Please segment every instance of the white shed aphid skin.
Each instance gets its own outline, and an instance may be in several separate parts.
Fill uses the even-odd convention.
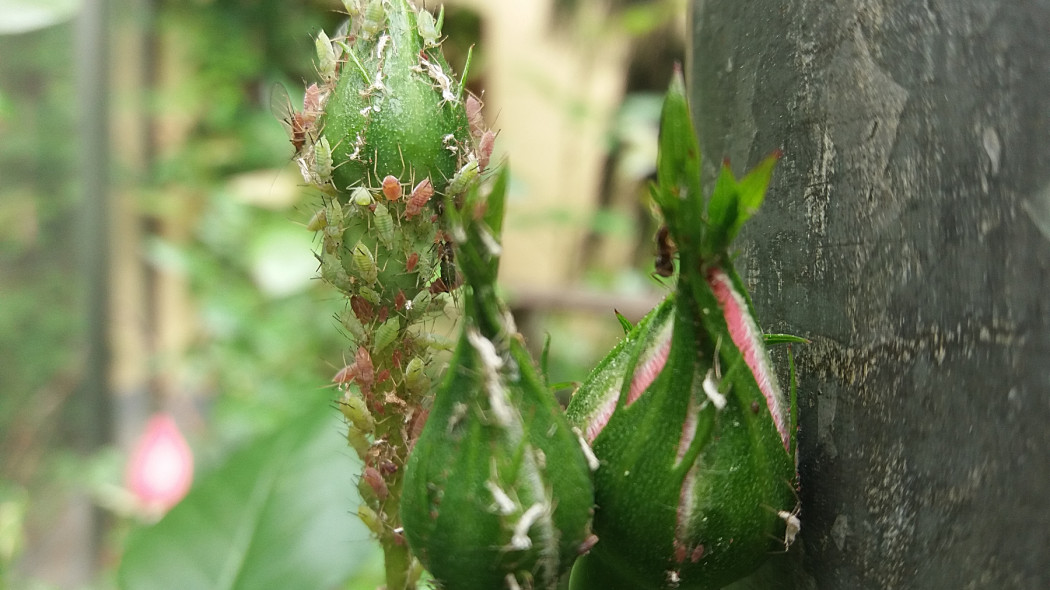
[[[801,523],[797,515],[799,510],[797,509],[791,512],[785,511],[778,511],[778,516],[785,521],[784,548],[786,552],[794,542],[797,535],[800,531]]]
[[[546,510],[545,504],[537,502],[532,505],[523,513],[514,527],[510,543],[511,549],[522,550],[526,550],[532,547],[532,541],[528,534],[528,532]]]
[[[518,507],[516,503],[511,499],[507,493],[498,486],[499,485],[491,480],[485,481],[485,487],[489,490],[493,497],[498,514],[509,515],[514,513]],[[464,411],[467,409],[464,406]]]
[[[517,580],[517,579],[513,573],[508,573],[505,578],[506,590],[522,590]]]
[[[702,383],[702,387],[709,401],[714,404],[715,408],[720,411],[724,409],[727,403],[726,397],[718,389],[718,383],[715,377],[714,369],[709,369]]]

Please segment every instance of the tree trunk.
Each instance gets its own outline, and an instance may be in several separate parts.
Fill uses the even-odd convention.
[[[763,210],[746,228],[738,259],[764,328],[807,336],[813,344],[794,348],[800,366],[802,549],[791,558],[797,585],[824,588],[1050,588],[1050,363],[1050,1],[932,0],[908,2],[881,0],[693,0],[690,76],[694,110],[708,177],[726,157],[738,174],[778,147],[784,154]]]

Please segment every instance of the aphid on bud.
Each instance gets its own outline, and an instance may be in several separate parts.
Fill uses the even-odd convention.
[[[482,113],[483,104],[479,98],[472,93],[468,93],[465,105],[470,132],[476,141],[480,139],[485,131],[485,122]]]
[[[359,295],[353,295],[350,299],[351,310],[362,323],[370,323],[374,315],[374,307],[365,298]]]
[[[409,392],[418,395],[422,394],[429,390],[430,384],[430,380],[425,371],[425,367],[423,362],[419,357],[415,357],[409,361],[404,373],[405,385]]]
[[[352,253],[352,261],[361,278],[367,285],[371,285],[375,283],[378,277],[378,269],[375,258],[372,253],[364,243],[358,242],[355,246]]]
[[[417,265],[419,260],[419,256],[418,252],[411,252],[407,258],[405,266],[406,272],[410,273],[414,271]]]
[[[381,203],[377,202],[373,211],[376,231],[381,242],[388,248],[392,248],[394,240],[394,225],[393,220],[386,207]]]
[[[425,46],[436,46],[440,37],[444,14],[444,7],[442,6],[436,21],[431,13],[422,8],[417,17],[417,26],[419,34],[423,39]]]
[[[496,136],[495,132],[490,130],[483,133],[478,143],[477,155],[478,159],[478,166],[480,170],[484,171],[488,166],[492,154],[494,150],[494,143]]]
[[[378,536],[384,534],[384,526],[378,514],[364,503],[358,506],[358,517],[372,533]]]
[[[479,164],[476,159],[472,159],[459,170],[453,177],[446,190],[446,194],[454,196],[464,193],[478,178],[480,172],[479,168]]]
[[[359,342],[364,339],[365,335],[364,327],[351,308],[341,313],[339,318],[342,324],[353,337],[355,341]]]
[[[676,250],[673,242],[670,237],[668,227],[665,225],[658,230],[656,237],[657,247],[657,257],[655,263],[655,273],[662,277],[669,277],[673,275],[674,271],[674,255]]]
[[[380,305],[381,301],[381,295],[374,290],[366,286],[360,286],[358,289],[358,294],[371,304],[376,305]]]
[[[312,179],[317,186],[323,186],[331,182],[333,166],[332,150],[327,138],[322,135],[318,141],[313,145],[314,157],[314,163]]]
[[[355,18],[361,15],[360,0],[343,0],[343,5],[346,12],[351,18]]]
[[[356,205],[360,207],[368,207],[374,202],[371,192],[367,188],[359,186],[354,189],[351,194],[351,201]]]
[[[385,19],[385,12],[382,0],[372,0],[364,10],[362,29],[363,35],[366,39],[376,34],[382,26]]]
[[[397,336],[400,329],[400,323],[398,317],[391,318],[379,326],[375,333],[373,350],[377,353],[381,352],[386,348],[393,343]]]
[[[270,102],[271,111],[284,127],[297,154],[301,151],[306,141],[306,135],[309,124],[303,114],[294,110],[287,90],[283,85],[277,83],[272,87]]]
[[[305,89],[302,115],[304,124],[307,128],[311,127],[316,120],[323,112],[323,106],[328,94],[326,91],[314,83]]]
[[[412,310],[418,313],[425,312],[429,306],[432,298],[432,296],[429,291],[423,290],[416,294],[410,302]]]
[[[325,32],[321,29],[315,41],[315,47],[318,58],[318,72],[322,80],[328,83],[335,79],[337,66],[337,57],[331,41]]]
[[[362,473],[362,479],[380,501],[385,500],[389,494],[388,486],[380,473],[376,468],[370,466],[366,466]]]
[[[360,431],[365,434],[369,434],[374,431],[375,421],[365,402],[362,398],[351,395],[345,395],[340,404],[340,411],[349,422]]]
[[[328,226],[327,211],[325,207],[322,207],[313,214],[305,227],[310,231],[319,231]]]
[[[435,192],[429,176],[415,186],[407,202],[405,214],[408,219],[420,214],[423,208]]]
[[[387,200],[392,201],[398,200],[402,195],[402,188],[400,183],[397,178],[391,175],[388,175],[382,179],[382,191]]]
[[[371,448],[371,444],[368,439],[367,436],[355,427],[351,425],[348,429],[347,434],[348,443],[355,451],[362,460],[366,458]]]

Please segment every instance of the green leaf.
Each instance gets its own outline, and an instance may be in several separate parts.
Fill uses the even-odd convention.
[[[660,132],[657,161],[657,185],[652,191],[652,196],[661,209],[673,237],[681,250],[691,250],[690,245],[697,242],[697,230],[703,222],[703,201],[700,191],[700,157],[699,148],[685,93],[684,81],[680,69],[676,69],[661,111]]]
[[[354,476],[359,470],[339,432],[345,429],[334,409],[316,396],[304,396],[303,403],[315,404],[316,409],[293,419],[273,434],[232,455],[226,463],[195,486],[189,495],[155,526],[137,531],[129,538],[118,576],[121,589],[159,589],[207,588],[213,590],[279,588],[283,590],[329,588],[345,581],[368,554],[369,533],[354,514],[358,501]]]

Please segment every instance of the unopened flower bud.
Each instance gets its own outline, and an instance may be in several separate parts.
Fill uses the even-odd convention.
[[[580,388],[567,408],[570,420],[586,433],[601,464],[595,474],[596,508],[594,528],[601,541],[574,568],[572,586],[576,590],[616,588],[719,588],[752,571],[772,552],[783,549],[798,531],[792,403],[779,388],[746,294],[732,266],[727,249],[740,226],[761,204],[775,158],[768,159],[739,182],[725,168],[706,207],[699,188],[699,154],[679,75],[672,84],[663,109],[657,183],[652,190],[679,254],[680,270],[676,292],[636,326]]]
[[[466,237],[456,250],[466,281],[464,328],[443,383],[439,387],[426,424],[409,459],[402,498],[402,520],[410,547],[443,588],[459,590],[484,590],[522,588],[554,589],[591,535],[589,525],[593,502],[590,471],[580,440],[569,426],[552,395],[543,384],[494,289],[496,266],[488,227],[468,216],[453,222],[453,233]],[[463,211],[475,211],[478,189],[469,193]],[[502,204],[490,201],[491,210],[502,210]],[[505,173],[499,185],[505,186]]]

